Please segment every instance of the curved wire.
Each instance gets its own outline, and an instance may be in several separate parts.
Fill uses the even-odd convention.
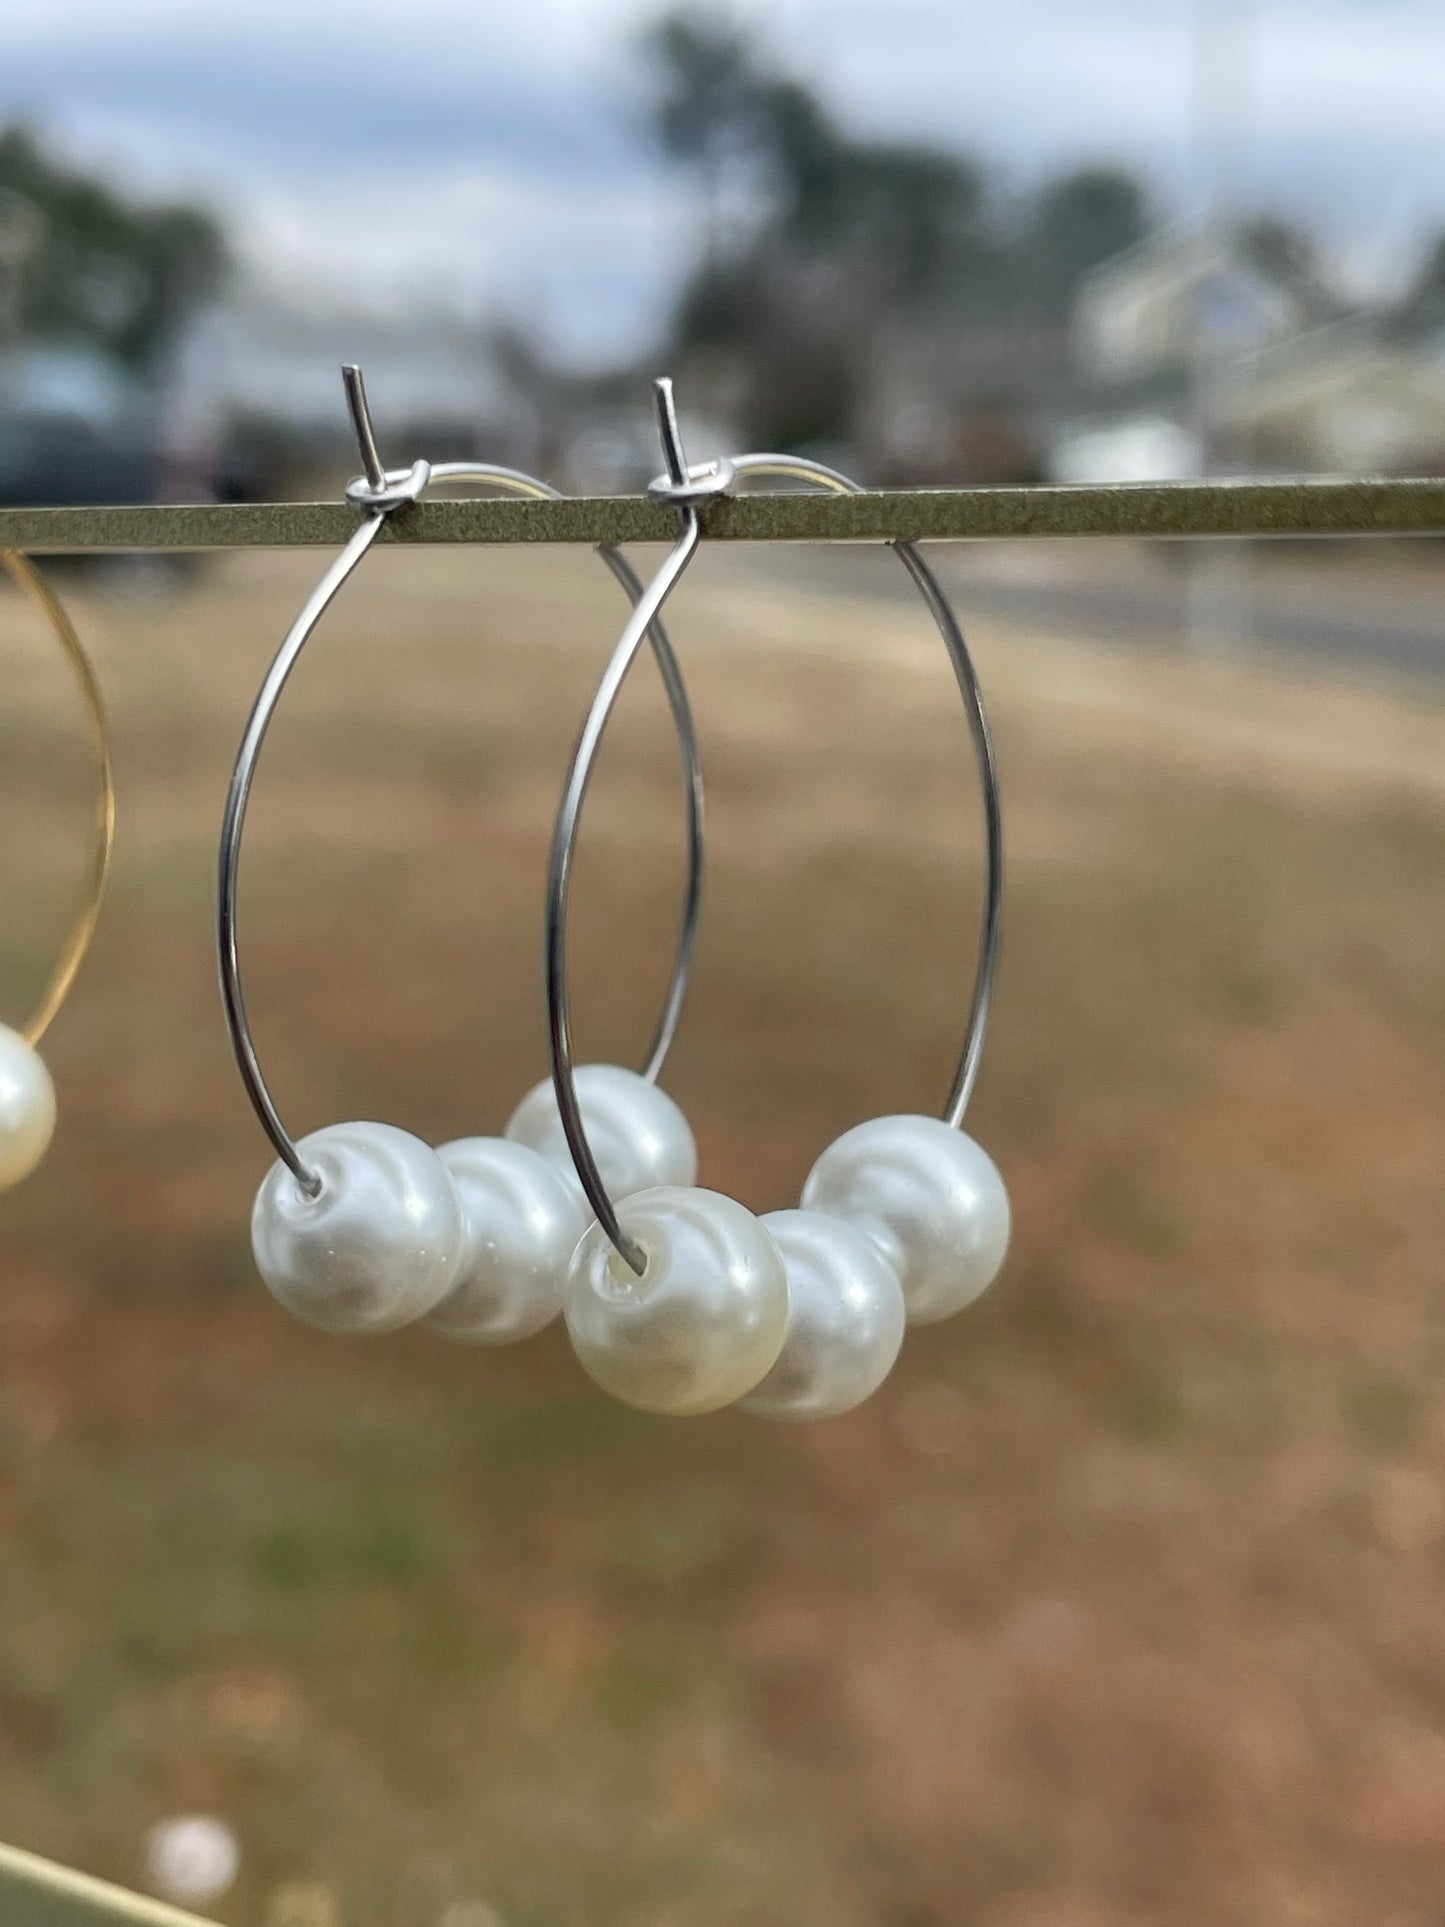
[[[920,592],[944,642],[966,710],[976,760],[984,824],[985,868],[978,951],[964,1042],[942,1116],[955,1129],[962,1124],[977,1079],[996,977],[1000,943],[1004,861],[1001,803],[996,758],[979,679],[958,619],[932,568],[914,543],[899,539],[889,543]],[[791,455],[753,454],[733,459],[736,474],[811,482],[840,494],[861,492],[860,485],[826,465]]]
[[[661,621],[653,620],[646,632],[672,715],[685,791],[686,880],[670,981],[640,1074],[654,1084],[661,1074],[676,1035],[690,980],[701,908],[705,860],[704,787],[696,729],[682,673],[673,646]],[[514,494],[535,499],[561,500],[561,491],[522,472],[502,466],[457,462],[432,465],[431,480],[487,483]],[[636,608],[644,595],[644,585],[621,549],[600,543],[595,550]]]
[[[581,1186],[606,1236],[635,1274],[642,1275],[646,1254],[624,1231],[600,1173],[586,1132],[576,1088],[566,957],[568,891],[580,816],[600,743],[620,690],[642,643],[697,550],[701,532],[696,502],[707,494],[721,492],[731,481],[731,464],[687,467],[670,380],[654,383],[654,396],[667,474],[651,491],[675,503],[681,520],[678,541],[635,606],[603,674],[573,750],[555,824],[548,871],[545,924],[545,977],[553,1082],[563,1129]]]
[[[0,567],[40,612],[53,632],[75,675],[86,713],[92,763],[96,782],[92,848],[81,905],[73,918],[35,1008],[19,1033],[30,1046],[38,1046],[64,1003],[92,941],[99,917],[114,843],[116,800],[106,712],[95,670],[66,611],[24,554],[13,550],[0,550]]]
[[[217,931],[221,990],[226,1023],[244,1088],[272,1145],[306,1194],[315,1197],[321,1188],[321,1178],[307,1166],[281,1120],[258,1062],[244,998],[237,948],[237,892],[242,833],[258,756],[281,694],[316,624],[374,541],[385,515],[381,510],[362,522],[314,589],[270,665],[247,720],[228,789],[218,855]]]
[[[348,370],[347,389],[367,470],[366,481],[348,491],[369,513],[317,585],[273,659],[250,712],[236,759],[223,818],[218,866],[217,933],[223,1008],[233,1050],[247,1095],[276,1153],[310,1196],[319,1189],[320,1180],[305,1162],[280,1117],[259,1063],[244,998],[237,947],[237,896],[242,834],[257,761],[281,694],[320,618],[373,543],[387,514],[404,501],[417,499],[434,480],[488,485],[539,499],[556,498],[557,492],[529,475],[497,465],[469,462],[418,464],[410,471],[385,472],[365,458],[375,447],[360,381]],[[673,971],[643,1075],[654,1082],[663,1067],[680,1018],[688,984],[700,909],[704,854],[703,791],[695,728],[675,653],[661,625],[650,621],[647,630],[671,708],[685,782],[687,813],[687,880]],[[643,595],[641,583],[619,551],[603,549],[598,552],[634,602]]]

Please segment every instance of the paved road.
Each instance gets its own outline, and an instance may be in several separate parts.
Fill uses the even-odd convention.
[[[1338,590],[1315,599],[1258,573],[1244,628],[1243,645],[1362,669],[1375,665],[1390,676],[1445,677],[1445,552],[1441,552],[1439,606],[1423,594],[1385,596],[1332,560],[1340,575]],[[930,555],[966,623],[969,610],[1035,624],[1049,632],[1130,645],[1183,647],[1189,631],[1189,585],[1183,568],[1171,574],[1165,564],[1142,579],[1061,578],[1052,559],[1031,580],[1024,565],[1013,559],[1007,577],[970,561],[964,553],[934,550]],[[843,594],[902,599],[915,593],[904,576],[861,549],[840,547],[830,550],[746,551],[747,567]]]

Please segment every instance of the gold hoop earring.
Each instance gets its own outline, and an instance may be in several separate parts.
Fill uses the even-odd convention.
[[[74,673],[85,711],[96,787],[92,851],[82,899],[30,1018],[17,1030],[0,1025],[0,1190],[8,1189],[30,1173],[43,1156],[54,1130],[56,1113],[55,1090],[37,1048],[65,1001],[92,940],[99,916],[114,841],[115,793],[106,714],[95,670],[67,613],[24,554],[0,548],[0,567],[47,623]]]

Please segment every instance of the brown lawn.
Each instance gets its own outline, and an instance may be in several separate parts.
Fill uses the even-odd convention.
[[[167,596],[70,584],[114,697],[124,836],[103,936],[50,1046],[63,1126],[45,1169],[0,1207],[0,1833],[133,1884],[147,1828],[173,1812],[218,1812],[241,1836],[243,1877],[216,1912],[237,1927],[485,1926],[667,1927],[1427,1927],[1445,1904],[1445,1291],[1445,708],[1234,667],[1108,655],[980,624],[1009,804],[1010,880],[1002,993],[972,1124],[1011,1182],[1018,1234],[1004,1279],[971,1316],[911,1335],[895,1379],[858,1415],[804,1432],[730,1416],[673,1424],[633,1415],[593,1394],[555,1333],[509,1354],[455,1350],[422,1335],[345,1344],[291,1324],[252,1276],[245,1221],[267,1154],[229,1063],[214,986],[210,928],[214,828],[243,707],[319,559],[233,557]],[[496,1128],[543,1067],[539,968],[541,866],[562,761],[621,604],[584,555],[382,555],[316,639],[267,749],[248,848],[243,940],[254,1019],[284,1111],[297,1129],[373,1114],[440,1138]],[[936,641],[916,610],[760,586],[730,558],[704,557],[675,614],[705,737],[712,818],[710,894],[696,988],[668,1082],[696,1125],[706,1181],[763,1208],[786,1204],[829,1135],[867,1115],[942,1101],[972,964],[978,837],[963,724]],[[588,818],[575,925],[579,1036],[588,1055],[636,1056],[663,984],[681,860],[674,757],[651,677],[629,691]],[[80,862],[81,764],[66,690],[6,598],[0,988],[18,1018]]]

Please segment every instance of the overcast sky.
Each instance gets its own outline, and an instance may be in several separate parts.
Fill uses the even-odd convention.
[[[629,124],[628,34],[650,8],[625,0],[48,0],[6,12],[0,117],[23,113],[77,154],[144,190],[201,192],[223,205],[249,259],[268,274],[359,290],[381,305],[441,296],[486,307],[527,308],[566,352],[589,359],[643,348],[688,239],[691,208],[683,185],[662,174]],[[1228,62],[1241,132],[1227,159],[1230,193],[1300,214],[1331,232],[1361,277],[1396,272],[1422,234],[1445,219],[1445,0],[767,0],[739,0],[788,65],[817,81],[847,123],[862,131],[941,139],[991,158],[1016,181],[1063,161],[1118,158],[1150,171],[1177,207],[1200,190],[1190,88],[1197,4],[1210,4],[1236,50]]]

